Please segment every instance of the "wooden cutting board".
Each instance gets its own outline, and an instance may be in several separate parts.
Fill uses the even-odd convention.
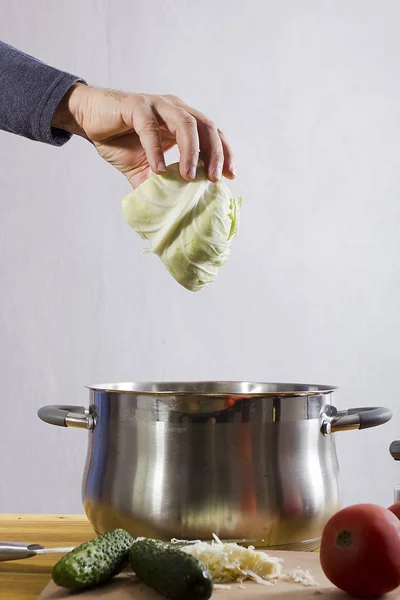
[[[293,583],[279,582],[272,586],[265,586],[249,582],[244,583],[245,589],[241,589],[237,584],[232,585],[231,590],[215,590],[213,596],[214,600],[243,600],[250,599],[275,600],[289,598],[305,600],[340,600],[349,597],[333,587],[324,575],[319,562],[319,553],[272,551],[268,553],[284,559],[283,571],[287,572],[299,567],[310,572],[318,582],[319,587],[306,587],[300,584]],[[129,575],[122,575],[106,586],[75,595],[59,588],[51,581],[43,591],[38,600],[58,600],[67,599],[71,600],[75,598],[81,600],[91,599],[106,600],[159,600],[160,596],[149,588],[140,583],[130,580]],[[384,598],[400,600],[400,588]]]

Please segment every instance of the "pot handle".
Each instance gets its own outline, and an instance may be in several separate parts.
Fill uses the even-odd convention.
[[[391,455],[396,461],[400,461],[400,441],[398,441],[396,440],[391,443],[389,450]]]
[[[37,414],[40,419],[45,422],[52,425],[64,427],[69,427],[84,428],[90,430],[94,430],[95,422],[94,416],[89,413],[88,409],[82,406],[62,405],[48,405],[39,409]]]
[[[390,421],[393,415],[390,409],[382,407],[366,407],[352,408],[338,412],[335,407],[328,405],[323,409],[323,422],[321,426],[321,432],[325,435],[341,431],[358,429],[360,430],[378,426]]]

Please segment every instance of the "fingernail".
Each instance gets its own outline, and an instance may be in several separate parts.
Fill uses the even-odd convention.
[[[190,179],[195,180],[196,178],[196,171],[197,171],[195,166],[192,166],[187,172],[188,175]]]
[[[158,161],[157,167],[158,171],[164,172],[165,170],[166,172],[166,166],[164,161],[160,161],[159,163]]]
[[[236,176],[236,170],[234,165],[232,165],[229,167],[229,171],[230,171],[232,175]]]
[[[222,176],[222,170],[219,168],[213,171],[212,175],[215,179],[220,180]]]

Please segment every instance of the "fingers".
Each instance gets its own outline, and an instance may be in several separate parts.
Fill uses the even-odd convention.
[[[195,180],[200,150],[199,134],[197,127],[197,122],[194,116],[189,113],[185,109],[170,102],[164,98],[157,98],[156,109],[164,125],[169,131],[175,135],[180,155],[180,173],[183,178],[188,181]]]
[[[217,129],[213,122],[212,122],[207,119],[201,120],[199,118],[198,123],[202,156],[207,170],[208,177],[211,181],[216,182],[221,179],[224,162],[224,153],[222,143]]]
[[[230,179],[235,179],[235,170],[233,153],[222,131],[215,126],[216,125],[200,113],[197,113],[197,118],[200,140],[200,147],[202,155],[207,171],[209,179],[214,182],[220,180],[222,175]]]
[[[139,136],[142,147],[145,151],[148,162],[151,169],[154,173],[160,173],[166,170],[166,167],[157,117],[150,103],[144,101],[133,111],[133,125],[134,129]]]
[[[143,95],[142,99],[135,107],[133,113],[133,126],[140,139],[150,167],[153,172],[160,173],[166,170],[160,127],[169,131],[175,138],[180,154],[180,173],[183,179],[190,181],[195,179],[200,152],[206,168],[208,177],[211,181],[215,182],[221,179],[223,175],[231,180],[236,176],[232,151],[222,131],[217,129],[216,125],[200,112],[193,109],[174,96],[147,96]]]
[[[214,123],[201,114],[196,112],[197,119],[200,138],[200,146],[205,165],[207,169],[209,179],[214,182],[219,180],[223,175],[230,179],[235,179],[235,171],[233,155],[232,151],[222,131],[216,127]]]
[[[224,155],[223,174],[226,178],[230,179],[234,179],[236,175],[233,152],[225,137],[225,136],[221,130],[218,130],[219,135],[222,145]]]
[[[230,179],[234,179],[235,175],[235,170],[233,154],[229,144],[223,132],[211,121],[203,114],[187,105],[180,99],[175,96],[166,96],[167,101],[195,118],[199,137],[199,148],[207,170],[207,174],[210,180],[215,182],[221,179],[222,175]]]

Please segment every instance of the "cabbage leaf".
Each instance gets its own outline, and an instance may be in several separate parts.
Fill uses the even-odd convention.
[[[199,165],[196,180],[188,183],[180,176],[179,165],[176,163],[169,166],[164,174],[151,176],[121,201],[125,220],[141,237],[149,242],[148,250],[159,256],[169,272],[181,286],[193,292],[201,290],[205,286],[213,283],[220,267],[227,262],[230,252],[230,244],[238,231],[242,198],[233,198],[228,187],[224,181],[213,183],[208,180],[204,165]]]

